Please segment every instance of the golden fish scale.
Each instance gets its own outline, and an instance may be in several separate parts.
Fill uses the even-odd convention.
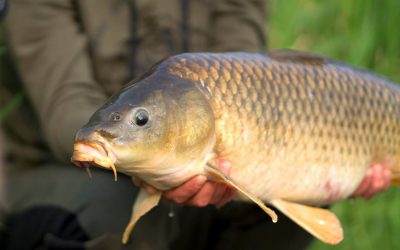
[[[218,156],[226,158],[233,162],[232,177],[264,200],[269,200],[277,197],[314,204],[323,204],[346,197],[355,190],[371,162],[390,161],[394,167],[398,162],[400,139],[399,112],[400,96],[398,88],[383,78],[341,64],[318,60],[301,62],[295,60],[272,58],[267,56],[241,53],[215,54],[200,53],[176,56],[170,59],[168,68],[170,73],[196,82],[209,95],[216,118],[216,127],[217,141],[215,150]]]

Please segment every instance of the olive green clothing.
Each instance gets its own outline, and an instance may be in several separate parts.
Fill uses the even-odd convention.
[[[8,152],[12,160],[29,164],[46,162],[51,158],[47,146],[61,160],[68,162],[71,155],[74,134],[88,119],[91,114],[113,93],[133,78],[143,73],[156,62],[169,55],[188,51],[259,51],[265,49],[265,0],[176,0],[172,1],[158,0],[87,0],[83,1],[61,0],[12,0],[5,21],[6,35],[25,89],[27,98],[26,106],[22,106],[6,122],[5,126],[8,143]],[[34,110],[28,110],[29,101],[33,104]]]

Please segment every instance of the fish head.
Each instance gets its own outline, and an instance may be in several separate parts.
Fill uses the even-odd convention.
[[[146,182],[163,189],[178,185],[197,173],[199,169],[194,170],[193,163],[200,161],[211,149],[214,139],[214,123],[212,110],[204,94],[192,84],[176,77],[153,76],[144,78],[115,94],[106,104],[93,114],[88,123],[76,134],[72,161],[77,165],[83,167],[94,164],[100,167],[109,169],[114,167],[119,172],[138,177]]]

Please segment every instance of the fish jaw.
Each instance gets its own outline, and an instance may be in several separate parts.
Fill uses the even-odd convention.
[[[101,143],[97,142],[76,142],[74,145],[74,149],[73,154],[71,158],[71,162],[77,166],[86,168],[91,167],[93,162],[99,167],[106,169],[110,169],[114,172],[115,181],[117,181],[117,173],[116,168],[114,164],[116,162],[116,158],[112,152],[104,147]]]

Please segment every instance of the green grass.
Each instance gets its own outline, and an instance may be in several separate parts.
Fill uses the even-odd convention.
[[[315,52],[382,74],[395,81],[400,82],[400,0],[386,0],[382,1],[370,0],[329,0],[325,1],[319,0],[271,0],[269,8],[269,35],[270,49],[283,48],[290,48]],[[362,200],[350,201],[345,201],[335,205],[332,209],[342,222],[345,236],[344,241],[337,246],[331,247],[316,240],[310,248],[312,250],[325,249],[372,249],[400,249],[400,241],[398,237],[400,230],[400,189],[396,187],[367,202]]]

